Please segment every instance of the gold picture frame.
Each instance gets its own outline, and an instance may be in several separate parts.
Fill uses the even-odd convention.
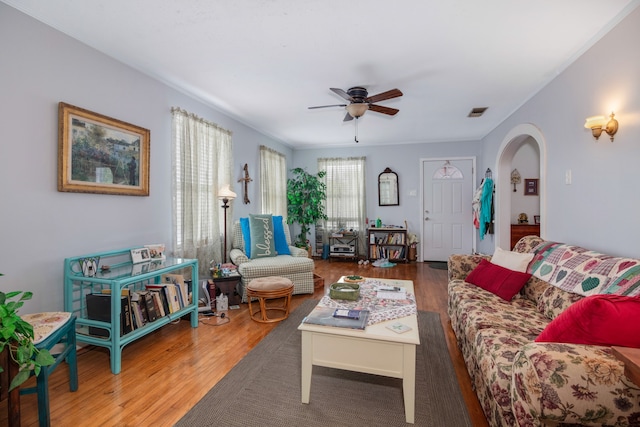
[[[68,104],[60,101],[59,106],[58,165],[58,191],[137,196],[149,196],[149,188],[150,130]]]

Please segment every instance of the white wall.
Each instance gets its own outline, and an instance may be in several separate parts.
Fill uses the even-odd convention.
[[[233,131],[235,170],[239,179],[243,163],[248,163],[254,181],[249,185],[251,205],[243,205],[239,182],[234,184],[240,200],[234,201],[235,217],[259,210],[257,171],[260,144],[265,144],[291,157],[292,149],[251,129],[192,98],[138,72],[5,5],[0,2],[0,160],[0,204],[0,274],[0,290],[25,290],[34,291],[34,299],[25,304],[24,312],[61,310],[63,306],[63,258],[101,251],[119,249],[150,243],[171,243],[171,106],[179,106]],[[142,197],[64,193],[57,191],[57,151],[58,121],[57,104],[61,101],[150,129],[151,134],[150,197]]]
[[[546,233],[543,237],[549,240],[575,244],[614,255],[640,257],[638,214],[640,210],[640,193],[636,188],[640,178],[638,163],[640,152],[640,58],[637,52],[637,45],[640,40],[640,9],[636,9],[556,78],[533,97],[485,138],[483,155],[484,167],[495,167],[499,148],[510,130],[521,124],[530,123],[538,127],[546,139],[546,185],[541,191],[546,200],[546,212],[542,212]],[[621,126],[612,143],[605,134],[597,143],[583,125],[586,117],[594,115],[606,115],[614,110]],[[493,253],[494,240],[482,241],[480,251]],[[572,185],[565,185],[565,173],[568,169],[572,171]],[[495,177],[500,185],[508,185],[509,177]]]
[[[512,169],[517,169],[521,176],[522,180],[521,184],[516,184],[516,191],[510,193],[511,197],[511,224],[518,224],[519,213],[526,213],[529,220],[529,224],[534,224],[534,215],[540,215],[540,196],[525,195],[525,179],[539,179],[540,163],[540,156],[537,144],[531,138],[527,138],[518,149],[513,158],[512,163]]]
[[[293,157],[294,167],[306,168],[309,173],[317,173],[317,158],[336,157],[366,156],[366,179],[367,215],[370,220],[374,220],[379,217],[384,224],[403,225],[407,221],[409,231],[419,235],[423,216],[420,204],[420,160],[427,158],[466,157],[477,156],[480,160],[482,147],[478,141],[413,144],[394,144],[392,140],[388,146],[365,146],[359,145],[354,142],[353,147],[300,150],[295,151]],[[377,185],[378,175],[388,167],[398,174],[399,188],[399,206],[378,206],[378,189]],[[484,176],[484,172],[476,175]],[[416,195],[410,195],[414,190]]]

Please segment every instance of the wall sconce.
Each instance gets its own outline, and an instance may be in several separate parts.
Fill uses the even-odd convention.
[[[603,130],[610,136],[610,140],[613,141],[616,133],[618,129],[618,121],[614,117],[613,111],[610,116],[610,119],[607,123],[605,116],[595,116],[587,118],[585,124],[585,128],[592,130],[592,135],[598,140]]]
[[[520,184],[521,182],[521,176],[517,169],[514,169],[511,173],[511,184],[513,184],[514,188],[513,187],[513,192],[516,192],[516,184]]]

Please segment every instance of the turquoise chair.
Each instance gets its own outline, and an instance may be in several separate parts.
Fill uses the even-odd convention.
[[[68,362],[70,378],[70,390],[74,393],[78,388],[78,379],[76,345],[75,314],[61,312],[27,314],[21,317],[33,326],[35,335],[34,342],[37,349],[46,349],[50,351],[59,343],[63,348],[60,352],[56,349],[55,353],[51,352],[55,360],[53,365],[43,367],[37,377],[35,387],[20,389],[20,395],[37,393],[39,423],[40,427],[50,427],[49,390],[49,376],[58,365],[64,360]]]

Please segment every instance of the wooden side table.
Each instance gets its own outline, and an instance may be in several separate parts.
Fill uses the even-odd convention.
[[[227,297],[229,306],[234,305],[240,305],[242,297],[238,292],[240,288],[241,276],[237,275],[238,276],[214,277],[208,281],[208,287],[209,295],[211,300],[212,310],[215,308],[216,296],[224,293]]]
[[[511,235],[511,249],[515,248],[514,247],[521,238],[529,235],[533,235],[540,236],[540,224],[512,224],[510,229]]]
[[[636,385],[640,386],[640,349],[636,348],[621,347],[613,346],[612,350],[615,356],[624,363],[625,367],[624,372],[627,377],[633,381]]]

